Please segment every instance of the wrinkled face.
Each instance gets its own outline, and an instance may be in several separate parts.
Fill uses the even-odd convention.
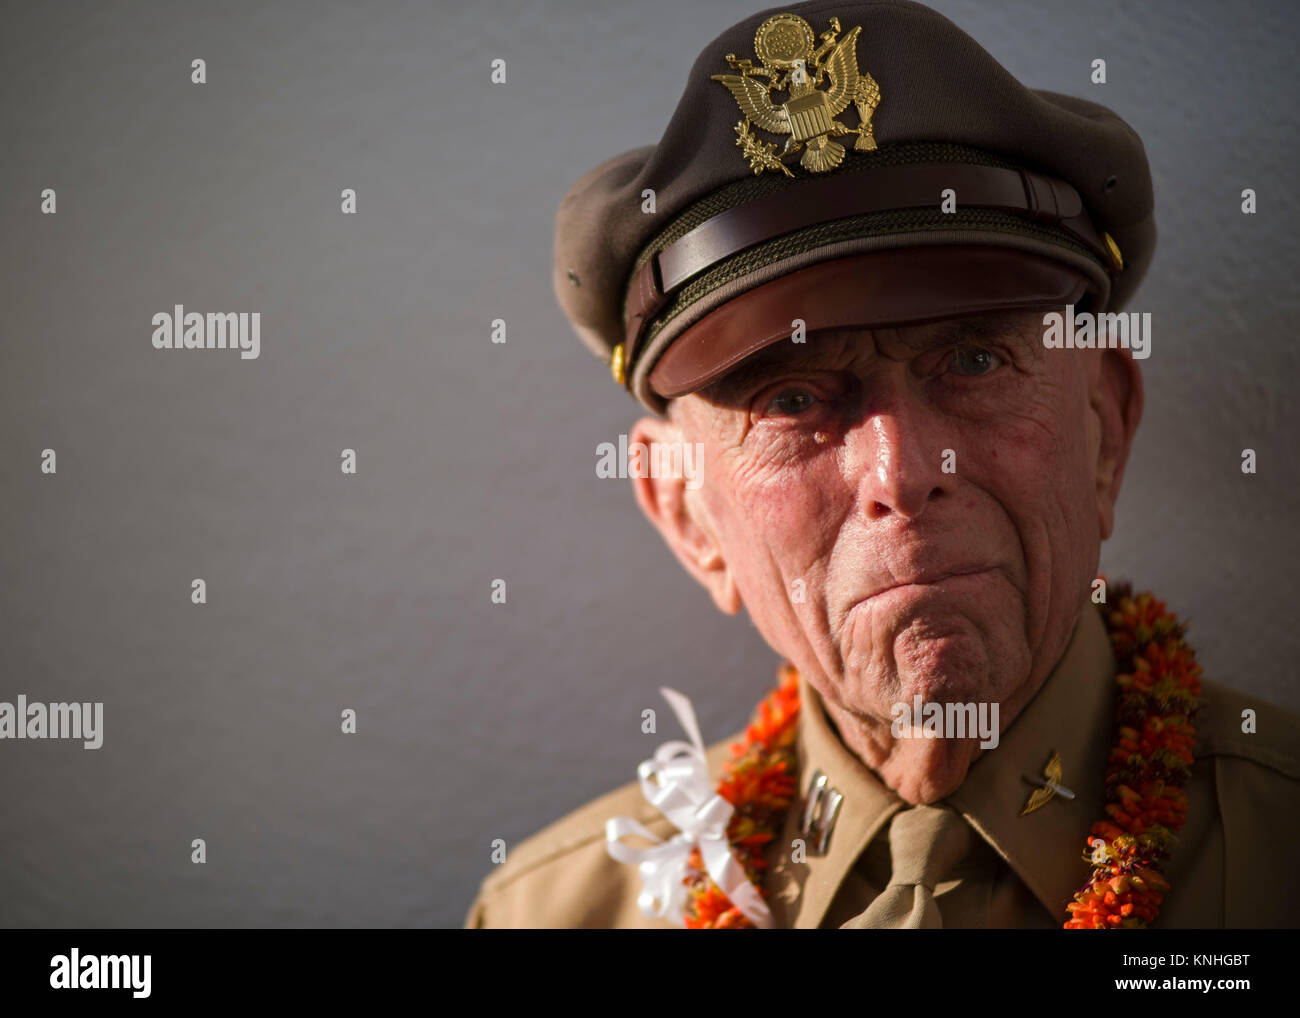
[[[1104,359],[1122,357],[1117,351],[1046,350],[1041,310],[962,319],[909,327],[828,332],[769,348],[703,392],[674,401],[666,429],[703,446],[703,485],[683,494],[686,535],[677,549],[716,546],[697,573],[727,611],[743,605],[774,649],[791,659],[828,702],[862,720],[889,724],[892,705],[913,700],[1007,703],[1017,713],[1061,656],[1091,587],[1130,437],[1117,423],[1126,368],[1107,368]]]

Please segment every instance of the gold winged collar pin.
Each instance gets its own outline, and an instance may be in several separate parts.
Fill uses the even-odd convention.
[[[1024,817],[1040,808],[1059,794],[1068,799],[1075,799],[1075,794],[1061,783],[1063,775],[1062,762],[1058,751],[1052,750],[1047,764],[1041,777],[1024,776],[1026,781],[1039,787],[1030,794],[1029,798],[1019,816]]]
[[[803,150],[799,164],[812,173],[828,172],[842,163],[846,148],[832,139],[855,134],[854,150],[870,151],[876,148],[871,119],[881,99],[880,88],[870,74],[859,71],[855,47],[862,27],[856,26],[840,37],[841,25],[834,16],[818,43],[810,23],[795,14],[781,13],[766,19],[756,31],[754,47],[760,66],[729,53],[724,59],[738,74],[718,74],[711,77],[729,89],[743,115],[736,127],[737,144],[756,176],[769,169],[794,177],[784,159]],[[754,126],[776,135],[789,135],[783,150],[751,133]],[[860,120],[858,128],[851,128],[835,119],[853,102]],[[787,92],[785,102],[774,102],[773,92]]]

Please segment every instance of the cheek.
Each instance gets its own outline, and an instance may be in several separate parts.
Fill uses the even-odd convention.
[[[745,603],[754,614],[796,611],[815,601],[822,586],[826,563],[851,499],[832,449],[807,459],[769,457],[764,459],[738,457],[727,459],[711,497],[711,513],[718,526],[718,536]],[[795,580],[803,580],[804,597],[791,606]]]
[[[1047,605],[1072,601],[1095,570],[1099,535],[1095,499],[1092,414],[1082,393],[1066,380],[1060,386],[1046,386],[969,437],[975,446],[976,484],[994,497],[1010,519],[1023,554],[1030,632],[1041,635]]]
[[[1020,516],[1064,514],[1071,518],[1092,508],[1086,496],[1092,482],[1088,467],[1095,415],[1091,412],[1075,377],[1058,370],[1056,376],[1024,393],[1023,398],[967,435],[976,451],[976,462],[982,465],[990,488],[1001,493],[1003,504]]]

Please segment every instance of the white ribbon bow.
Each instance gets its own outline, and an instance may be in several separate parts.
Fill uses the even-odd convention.
[[[696,717],[689,699],[673,689],[660,689],[692,742],[670,741],[659,747],[652,758],[639,764],[638,775],[644,796],[681,831],[667,842],[630,817],[611,818],[606,825],[606,847],[609,855],[619,862],[637,864],[644,886],[637,903],[645,916],[665,918],[683,927],[687,889],[684,882],[692,849],[698,847],[710,878],[757,928],[768,929],[773,925],[771,914],[761,895],[731,851],[726,831],[735,807],[714,791]],[[619,840],[632,833],[658,844],[648,849],[634,849]]]

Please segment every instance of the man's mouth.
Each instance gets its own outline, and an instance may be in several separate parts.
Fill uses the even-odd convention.
[[[892,582],[861,599],[858,603],[865,603],[883,595],[910,587],[933,586],[949,581],[965,580],[993,572],[995,568],[984,566],[964,566],[940,570],[921,570],[909,578]]]

